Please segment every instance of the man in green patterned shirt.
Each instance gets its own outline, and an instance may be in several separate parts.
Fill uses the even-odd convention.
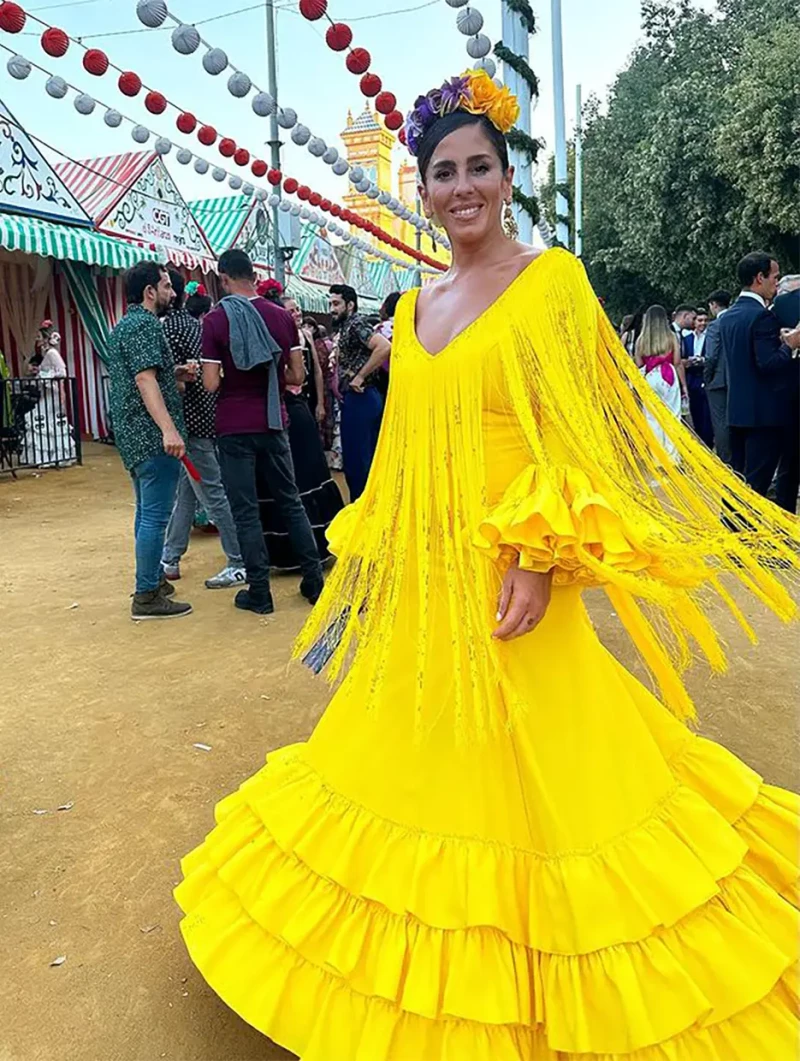
[[[169,310],[174,294],[167,270],[156,262],[142,262],[133,267],[126,275],[127,312],[109,337],[108,362],[111,386],[110,409],[116,445],[133,481],[136,502],[135,531],[136,580],[131,613],[133,620],[172,618],[191,613],[191,605],[170,600],[173,589],[162,576],[161,559],[167,525],[171,515],[180,471],[180,460],[185,454],[186,433],[178,384],[194,379],[195,367],[175,366],[159,319]]]

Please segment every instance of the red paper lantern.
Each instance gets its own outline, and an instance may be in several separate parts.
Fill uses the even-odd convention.
[[[22,31],[26,23],[26,13],[18,4],[6,0],[0,7],[0,29],[9,33],[18,33]]]
[[[327,0],[300,0],[299,9],[302,16],[310,21],[317,21],[325,15],[327,8]]]
[[[323,199],[319,192],[312,192],[309,198],[309,202],[311,206],[316,207],[321,206]]]
[[[330,212],[332,208],[332,204],[331,200],[323,197],[318,205],[325,212]]]
[[[360,84],[360,88],[363,94],[367,97],[376,97],[381,90],[382,86],[382,82],[379,76],[373,73],[365,73],[361,79]]]
[[[129,97],[135,97],[141,91],[142,85],[141,80],[137,74],[130,71],[121,73],[118,82],[118,86],[121,93]]]
[[[61,57],[66,54],[69,46],[69,38],[63,30],[54,27],[50,27],[44,31],[41,37],[41,45],[44,51],[49,55],[56,58]]]
[[[284,189],[289,195],[298,191],[299,183],[294,177],[286,177],[283,184]]]
[[[343,51],[348,48],[352,41],[353,37],[352,31],[349,26],[343,23],[335,23],[330,26],[326,32],[326,42],[331,49],[335,51]]]
[[[268,167],[266,162],[257,159],[252,162],[251,171],[256,178],[262,178],[268,173]]]
[[[85,52],[82,60],[85,70],[89,73],[95,76],[102,76],[107,70],[109,66],[109,61],[107,56],[102,50],[93,48]]]
[[[330,207],[330,212],[332,216],[336,217],[340,217],[342,214],[342,209],[339,204],[333,203]]]
[[[268,182],[274,186],[280,185],[282,180],[282,172],[276,169],[269,169],[267,176]]]
[[[297,195],[300,200],[304,201],[308,201],[310,197],[311,193],[311,189],[306,185],[300,185],[297,190]]]
[[[216,142],[218,134],[215,128],[209,125],[202,125],[198,132],[198,140],[205,146],[211,146]]]
[[[369,68],[371,61],[370,53],[366,49],[359,47],[355,47],[348,55],[346,59],[346,67],[352,73],[358,75],[365,73]]]
[[[197,125],[197,118],[190,112],[183,112],[178,117],[176,121],[176,125],[179,131],[185,134],[189,134],[193,133]]]
[[[394,131],[398,130],[404,125],[404,115],[398,110],[394,110],[385,116],[384,122],[387,128]]]
[[[407,145],[407,138],[405,129],[404,127],[399,130],[398,135],[399,140],[404,146]]]
[[[233,157],[237,149],[235,141],[230,138],[223,138],[219,144],[219,150],[220,154],[227,158]]]
[[[235,152],[234,159],[235,163],[240,166],[246,166],[250,161],[250,152],[244,148],[240,148]]]
[[[147,109],[154,114],[162,114],[166,109],[167,105],[167,101],[164,95],[157,91],[149,91],[146,96],[144,102]]]
[[[375,101],[375,106],[377,111],[382,114],[387,115],[395,110],[397,102],[396,97],[392,92],[384,91],[379,94]]]

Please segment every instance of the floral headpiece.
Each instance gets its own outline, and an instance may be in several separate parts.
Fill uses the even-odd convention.
[[[273,298],[283,296],[284,289],[280,282],[273,278],[269,278],[258,283],[256,289],[259,296],[267,298]]]
[[[189,297],[196,296],[207,297],[207,290],[203,284],[197,281],[191,281],[186,284],[186,292]]]
[[[519,115],[519,107],[516,97],[504,86],[500,87],[482,70],[469,70],[460,76],[452,78],[441,86],[416,99],[414,108],[408,115],[404,129],[405,139],[409,152],[416,157],[420,141],[431,125],[439,118],[459,110],[478,115],[485,115],[500,132],[507,134],[514,125]]]

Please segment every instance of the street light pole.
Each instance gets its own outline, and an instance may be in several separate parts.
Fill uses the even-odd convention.
[[[577,84],[576,89],[575,157],[574,221],[574,254],[580,258],[582,254],[582,219],[583,215],[582,196],[583,169],[582,154],[582,92],[581,85]]]
[[[280,171],[281,167],[280,151],[281,145],[278,121],[277,122],[278,103],[275,22],[274,5],[273,0],[265,0],[268,74],[269,92],[275,103],[275,108],[270,117],[270,139],[268,143],[271,149],[271,164],[273,168]],[[272,208],[272,230],[275,279],[285,287],[285,264],[282,252],[279,225],[279,208],[277,204]],[[281,185],[276,185],[274,191],[280,198],[281,192]]]
[[[555,186],[565,187],[568,181],[565,121],[561,0],[551,0],[552,52],[555,134]],[[557,217],[556,230],[557,241],[564,247],[568,247],[569,239],[568,225],[566,220],[568,213],[568,203],[562,192],[557,190],[555,204]]]

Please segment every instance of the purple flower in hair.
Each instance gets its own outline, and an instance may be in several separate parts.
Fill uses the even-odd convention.
[[[439,114],[443,115],[451,113],[460,107],[467,94],[468,80],[466,77],[454,77],[444,83],[438,93],[440,101]]]

